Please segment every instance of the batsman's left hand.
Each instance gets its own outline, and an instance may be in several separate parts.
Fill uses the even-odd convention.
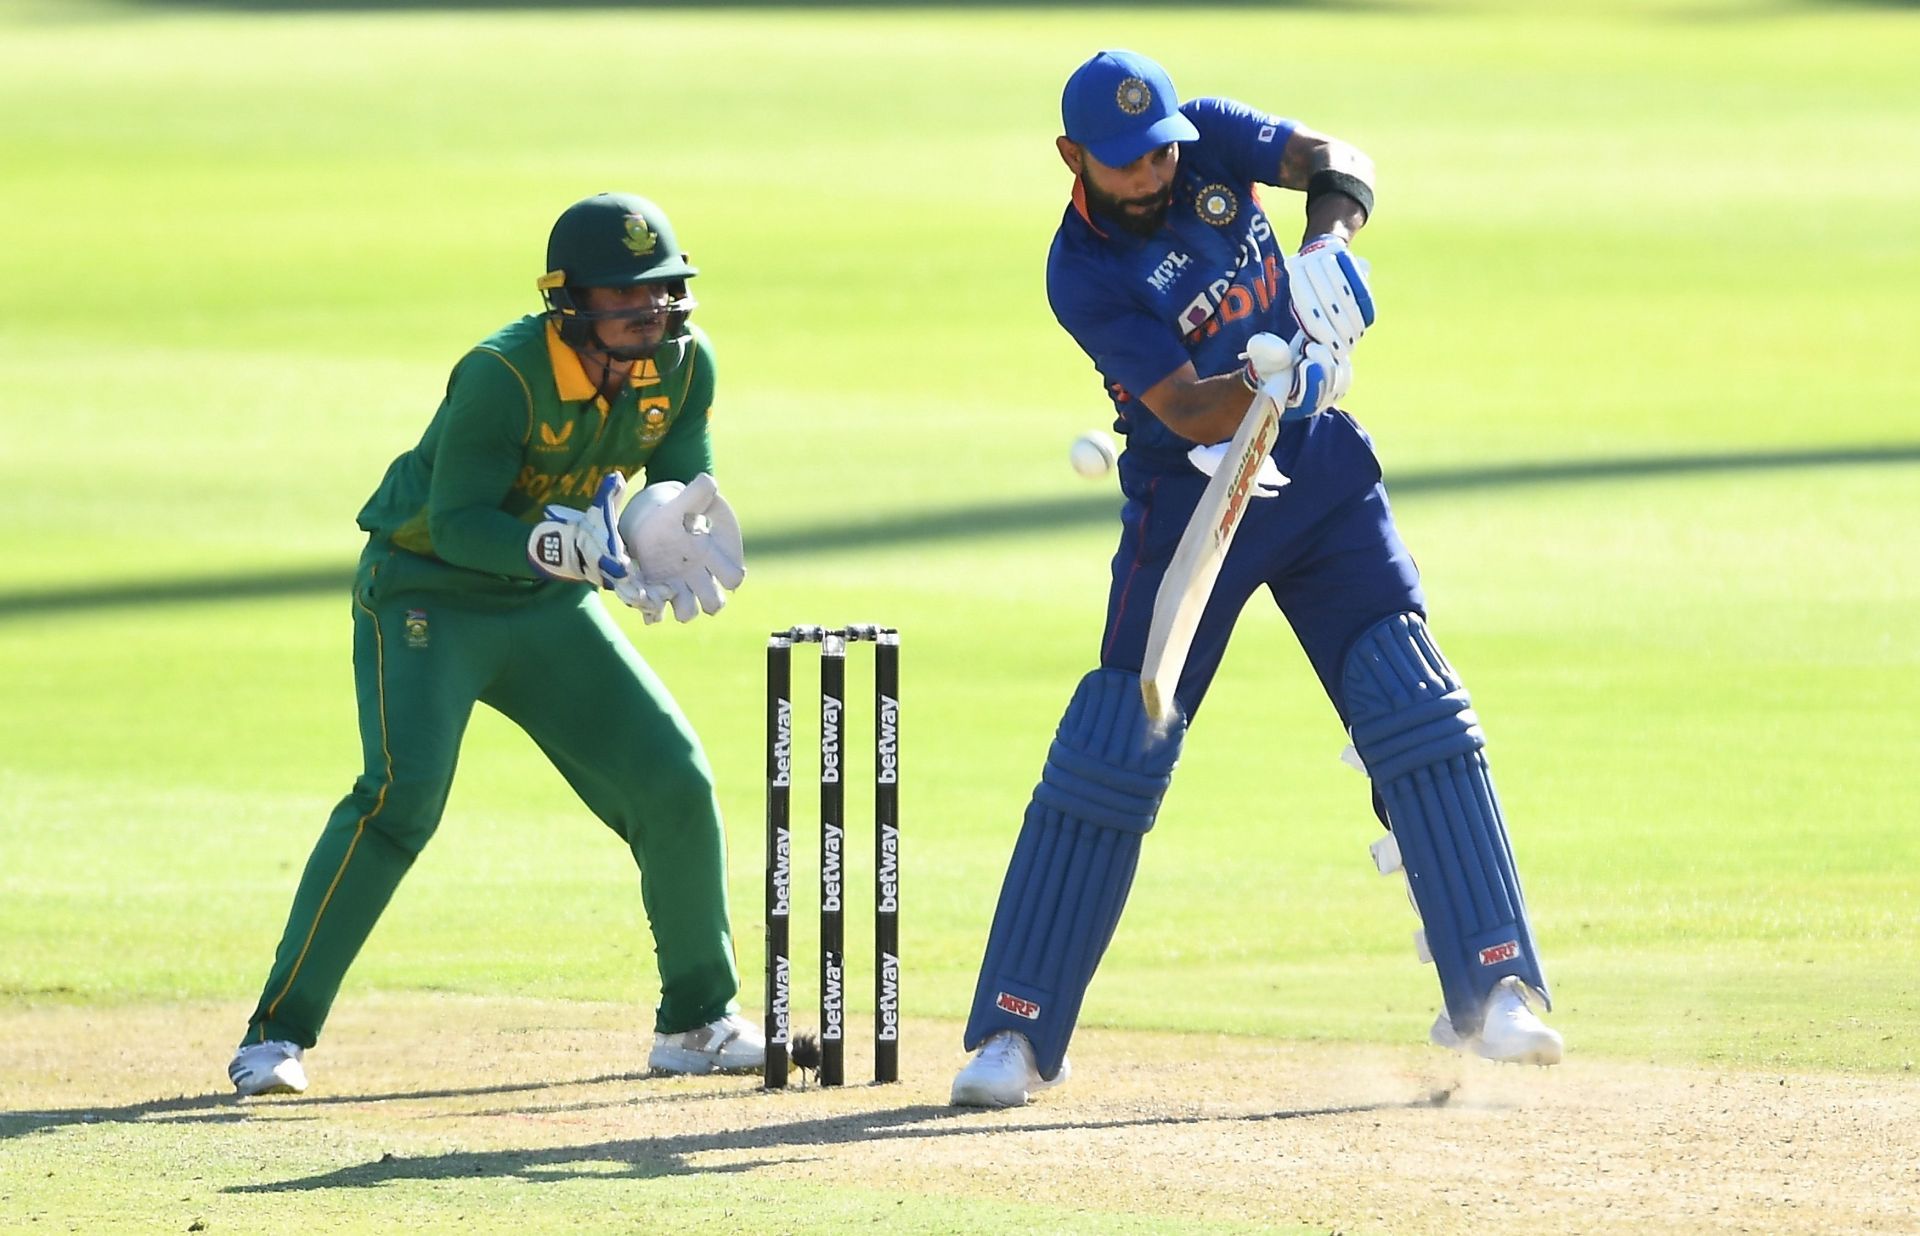
[[[1292,312],[1310,341],[1328,346],[1338,357],[1350,363],[1353,347],[1375,319],[1375,304],[1367,282],[1368,264],[1351,253],[1345,240],[1331,234],[1310,237],[1298,253],[1285,259]]]

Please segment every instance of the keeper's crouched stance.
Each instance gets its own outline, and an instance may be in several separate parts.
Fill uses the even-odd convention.
[[[1404,870],[1446,1006],[1429,1034],[1435,1044],[1503,1061],[1555,1064],[1563,1043],[1528,1004],[1549,999],[1478,723],[1463,685],[1428,635],[1420,578],[1395,526],[1369,438],[1337,403],[1353,381],[1353,347],[1376,316],[1364,265],[1347,248],[1373,208],[1370,163],[1346,144],[1232,100],[1205,97],[1180,105],[1164,69],[1136,53],[1108,50],[1085,62],[1068,81],[1057,148],[1076,181],[1047,262],[1049,305],[1098,370],[1127,444],[1118,464],[1125,504],[1097,670],[1081,681],[1061,723],[1018,837],[990,932],[963,1044],[976,1054],[953,1081],[952,1102],[972,1106],[1017,1105],[1068,1077],[1067,1047],[1091,978],[1122,914],[1140,849],[1243,606],[1264,589],[1287,617],[1371,777],[1375,810],[1392,831],[1373,849],[1383,871]],[[1140,683],[1156,596],[1190,521],[1256,388],[1285,399],[1270,455],[1245,477],[1239,528],[1197,619],[1165,732],[1149,726]],[[1308,224],[1298,252],[1282,252],[1254,185],[1303,190]],[[1267,734],[1222,735],[1258,756]]]
[[[744,577],[738,524],[714,483],[708,420],[715,385],[711,344],[689,321],[691,267],[660,208],[640,197],[606,193],[570,206],[553,227],[542,288],[549,308],[492,334],[457,363],[439,409],[418,445],[396,459],[358,519],[370,536],[353,586],[354,668],[365,770],[329,819],[303,873],[268,979],[228,1073],[241,1096],[305,1090],[304,1051],[316,1043],[346,972],[408,869],[438,828],[473,705],[483,702],[519,724],[554,764],[588,808],[624,841],[637,866],[661,982],[649,1067],[671,1073],[756,1070],[765,1062],[761,1031],[737,1013],[738,982],[726,895],[724,838],[708,760],[684,714],[595,594],[605,588],[654,623],[670,608],[681,622],[718,610]],[[649,485],[626,505],[627,478],[644,473]]]

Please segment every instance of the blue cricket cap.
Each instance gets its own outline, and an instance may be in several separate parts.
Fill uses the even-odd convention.
[[[1198,140],[1198,129],[1178,111],[1179,101],[1167,72],[1153,61],[1129,50],[1104,50],[1085,62],[1068,78],[1061,101],[1066,137],[1086,148],[1098,161],[1112,167],[1125,166],[1158,146],[1173,142]]]

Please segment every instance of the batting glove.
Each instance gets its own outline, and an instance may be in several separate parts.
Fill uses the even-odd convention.
[[[1350,253],[1346,240],[1330,234],[1310,237],[1298,253],[1285,259],[1292,313],[1309,339],[1332,349],[1337,356],[1350,361],[1352,348],[1375,319],[1375,305],[1366,280],[1368,264]]]
[[[1297,334],[1291,339],[1284,339],[1270,332],[1260,332],[1250,337],[1240,357],[1246,364],[1241,378],[1249,390],[1256,391],[1267,381],[1291,373],[1302,359],[1301,348],[1306,341],[1305,337]]]

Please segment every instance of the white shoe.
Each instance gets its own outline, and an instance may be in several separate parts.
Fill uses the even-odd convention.
[[[229,1074],[239,1097],[251,1097],[255,1095],[305,1092],[308,1084],[302,1061],[304,1049],[289,1041],[268,1041],[239,1048],[229,1065]]]
[[[1005,1108],[1026,1105],[1034,1095],[1064,1083],[1070,1075],[1070,1063],[1063,1057],[1056,1077],[1047,1080],[1038,1073],[1034,1052],[1027,1036],[1016,1031],[1001,1031],[990,1036],[973,1058],[957,1075],[952,1086],[950,1103],[957,1106]]]
[[[764,1070],[766,1054],[764,1035],[758,1026],[736,1013],[730,1013],[702,1027],[675,1034],[655,1033],[648,1068],[657,1073],[700,1075],[714,1072],[731,1073]]]
[[[1444,1009],[1437,1018],[1428,1036],[1434,1045],[1500,1062],[1551,1065],[1561,1062],[1564,1045],[1562,1035],[1545,1025],[1528,1005],[1528,987],[1518,976],[1507,976],[1489,995],[1480,1032],[1463,1040]]]

